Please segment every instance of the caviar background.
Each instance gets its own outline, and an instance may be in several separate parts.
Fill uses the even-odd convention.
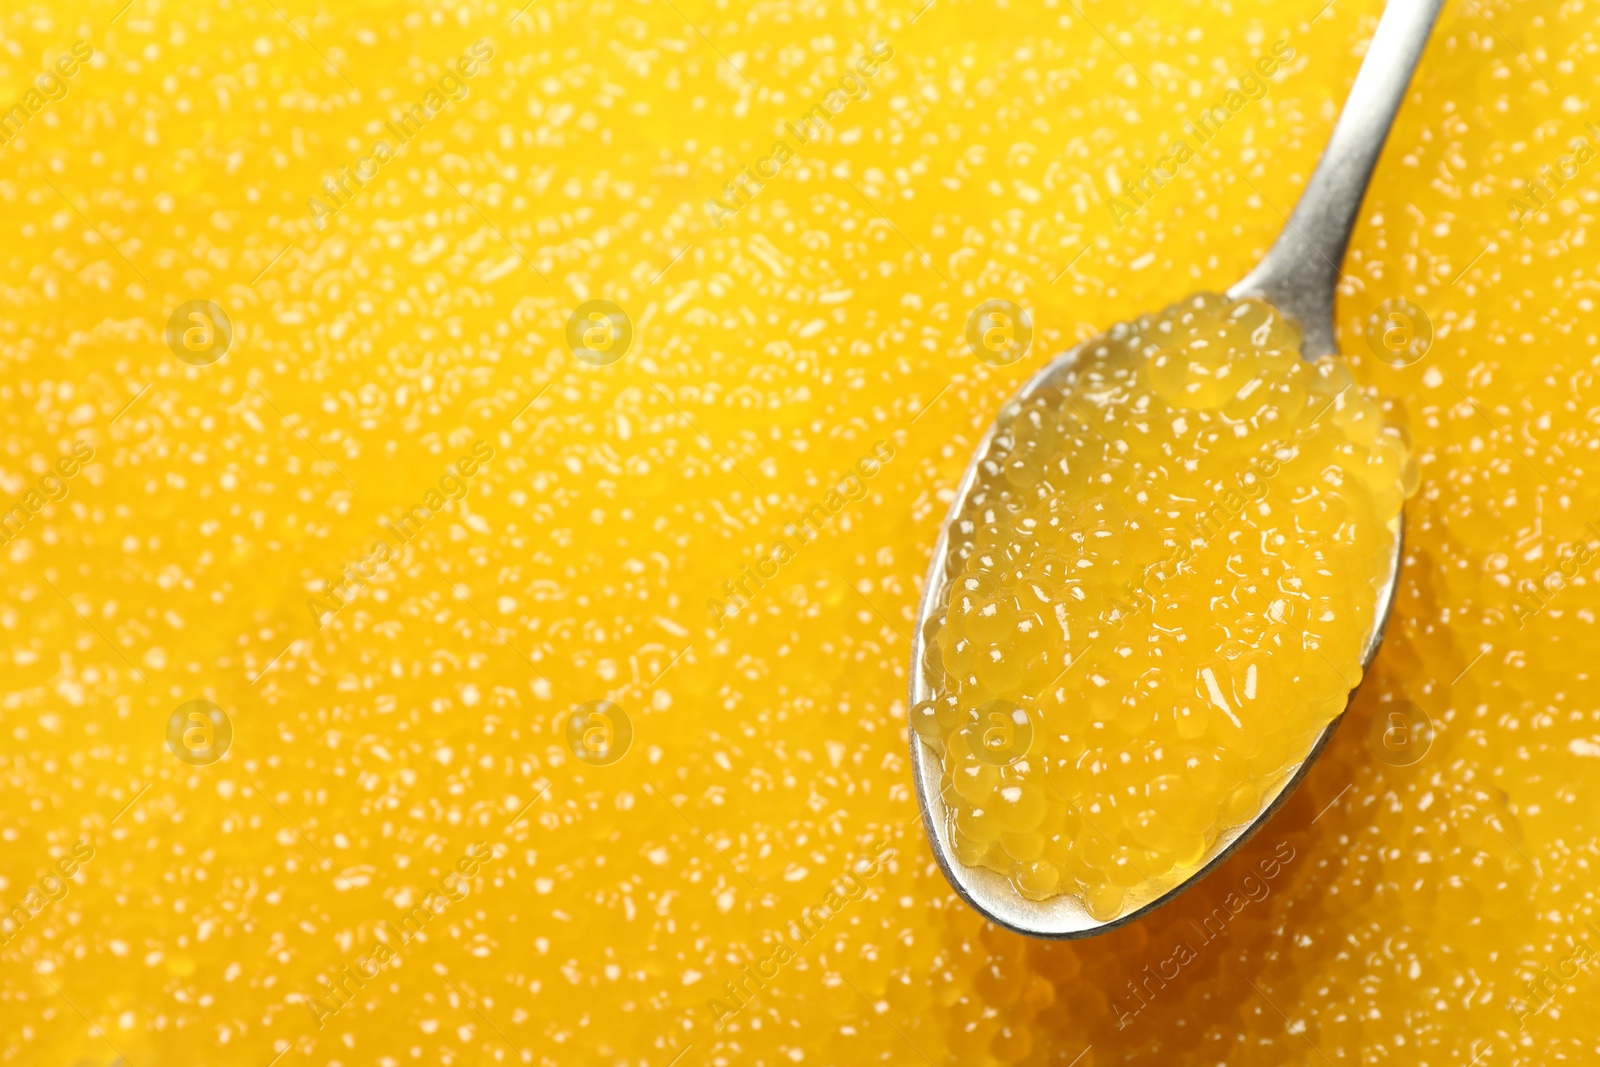
[[[0,1056],[18,1064],[278,1064],[1549,1063],[1592,1059],[1594,970],[1572,965],[1596,891],[1595,563],[1558,582],[1547,577],[1596,538],[1596,338],[1593,161],[1520,227],[1507,202],[1595,119],[1597,7],[1450,0],[1389,142],[1346,262],[1338,324],[1357,379],[1403,402],[1423,474],[1407,513],[1406,576],[1385,648],[1356,709],[1292,803],[1229,866],[1149,920],[1085,944],[1034,944],[987,927],[951,895],[921,838],[905,753],[905,639],[936,528],[974,441],[1003,398],[1044,360],[1092,330],[1241,276],[1278,231],[1323,143],[1380,11],[1377,3],[761,3],[475,3],[97,2],[10,6],[0,18],[0,104],[81,38],[96,56],[0,153],[0,502],[9,508],[80,441],[96,458],[0,555],[0,903],[13,909],[51,862],[88,840],[95,858],[0,951]],[[1106,200],[1280,39],[1296,57],[1150,204],[1117,229]],[[824,135],[719,229],[703,205],[880,39],[895,53]],[[471,888],[321,1029],[306,1001],[427,894],[476,840],[497,851]],[[496,450],[469,489],[321,629],[306,606],[480,439]],[[481,38],[495,57],[323,230],[305,204]],[[716,628],[705,606],[881,441],[896,455],[739,616]],[[734,1016],[707,1005],[854,864],[887,845],[885,869]],[[1392,298],[1410,299],[1432,320],[1434,347],[1404,369],[1381,364],[1361,341],[1366,316]],[[974,359],[965,316],[986,298],[1028,306],[1036,329],[1027,357],[1001,369]],[[176,306],[199,298],[225,307],[236,333],[222,361],[194,367],[169,352],[162,331]],[[625,307],[636,334],[622,361],[591,368],[566,348],[566,318],[591,297]],[[626,710],[635,738],[622,760],[599,768],[574,759],[563,726],[573,707],[600,698]],[[187,766],[165,744],[173,709],[200,698],[226,710],[235,738],[221,763]],[[1401,701],[1432,718],[1432,748],[1405,768],[1380,759],[1367,723]],[[1266,860],[1293,850],[1269,888],[1202,946],[1193,928]],[[1196,948],[1175,979],[1132,993],[1184,938]],[[1525,984],[1556,972],[1541,1011]]]

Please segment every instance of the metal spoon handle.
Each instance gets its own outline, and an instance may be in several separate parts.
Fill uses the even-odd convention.
[[[1333,332],[1333,301],[1340,268],[1367,185],[1443,0],[1389,0],[1327,146],[1285,228],[1259,264],[1229,291],[1229,296],[1260,296],[1299,321],[1304,333],[1303,354],[1308,360],[1337,352]]]

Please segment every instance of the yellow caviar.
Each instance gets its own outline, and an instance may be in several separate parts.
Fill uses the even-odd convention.
[[[1382,0],[1216,5],[1208,0],[666,3],[318,0],[25,0],[0,7],[0,110],[22,101],[28,122],[0,147],[0,518],[21,507],[0,548],[0,926],[0,1063],[52,1067],[341,1067],[942,1065],[1538,1065],[1593,1062],[1597,967],[1579,962],[1600,889],[1597,563],[1596,162],[1569,160],[1600,95],[1594,5],[1448,3],[1382,159],[1346,261],[1336,324],[1353,379],[1398,404],[1418,467],[1393,618],[1353,710],[1294,796],[1241,852],[1170,904],[1101,938],[1041,944],[984,924],[950,889],[924,842],[907,758],[907,639],[941,518],[993,412],[1046,360],[1104,326],[1241,277],[1283,225],[1370,40]],[[1129,214],[1107,208],[1247,71],[1292,51],[1211,140]],[[875,73],[731,218],[704,208],[858,68]],[[990,298],[1027,306],[1035,329],[1027,357],[998,370],[972,357],[964,319]],[[625,309],[635,333],[622,359],[598,366],[572,355],[567,320],[594,298]],[[234,324],[230,351],[205,366],[174,354],[163,335],[176,309],[215,301]],[[1432,319],[1432,348],[1405,367],[1375,357],[1368,317],[1402,298]],[[232,720],[231,750],[205,767],[168,747],[174,712],[203,699]],[[363,166],[386,127],[437,91],[441,108],[391,159]],[[438,911],[392,961],[373,946],[420,922]],[[385,561],[372,546],[402,522],[416,534]],[[617,716],[631,719],[632,744],[609,763]]]
[[[1117,917],[1130,889],[1200,863],[1220,832],[1251,820],[1286,770],[1299,763],[1362,677],[1362,655],[1390,578],[1401,503],[1418,479],[1403,436],[1355,386],[1341,358],[1301,359],[1298,327],[1261,300],[1201,294],[1085,342],[1070,368],[1005,407],[949,530],[941,609],[924,662],[936,696],[911,708],[911,726],[942,751],[951,841],[960,861],[1003,872],[1026,898],[1076,892],[1096,919]]]

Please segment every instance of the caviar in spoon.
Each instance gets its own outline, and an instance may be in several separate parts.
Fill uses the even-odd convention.
[[[1122,914],[1133,889],[1195,868],[1224,833],[1248,823],[1346,705],[1392,577],[1401,503],[1417,482],[1404,434],[1356,387],[1339,358],[1301,359],[1299,328],[1263,301],[1202,294],[1084,344],[1070,376],[1005,407],[948,534],[942,610],[927,629],[923,667],[935,693],[912,710],[913,729],[940,754],[948,838],[959,863],[997,871],[1030,900],[1071,893],[1097,921]]]

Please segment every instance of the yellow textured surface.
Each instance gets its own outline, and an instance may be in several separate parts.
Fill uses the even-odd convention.
[[[1596,354],[1593,154],[1599,8],[1449,2],[1386,151],[1347,258],[1338,325],[1355,380],[1399,401],[1419,465],[1395,619],[1354,711],[1290,804],[1229,864],[1152,918],[1088,943],[1035,944],[987,927],[951,894],[924,844],[906,764],[905,641],[940,516],[978,435],[1024,377],[1079,338],[1241,276],[1273,237],[1313,165],[1375,22],[1378,3],[700,3],[438,4],[97,0],[81,6],[9,4],[0,16],[0,106],[21,99],[29,121],[0,148],[0,509],[31,516],[0,552],[0,906],[24,916],[0,948],[0,1054],[8,1064],[83,1065],[536,1064],[1219,1063],[1543,1064],[1594,1060],[1596,836],[1595,571]],[[1281,40],[1295,53],[1166,184],[1128,214],[1108,203]],[[1031,309],[1033,349],[1001,370],[973,358],[963,320],[988,298]],[[1432,319],[1433,348],[1406,368],[1374,360],[1361,335],[1371,311],[1408,298]],[[595,297],[626,308],[636,334],[623,360],[590,367],[566,348],[567,316]],[[337,209],[307,204],[431,92],[439,112]],[[162,339],[170,315],[191,299],[225,307],[235,334],[222,360],[193,366]],[[223,708],[235,734],[221,762],[191,767],[166,747],[173,711],[198,699]],[[567,717],[591,700],[613,700],[632,720],[632,748],[606,767],[575,759]],[[772,146],[882,40],[892,50],[821,132],[779,165]],[[1433,719],[1433,746],[1408,767],[1373,734],[1406,701]],[[441,911],[363,986],[344,976],[428,900]],[[382,526],[420,506],[432,517],[392,559],[375,559]],[[80,40],[91,58],[36,102],[30,87]],[[469,80],[443,80],[477,40],[494,49]],[[736,199],[723,188],[746,166],[775,177]],[[1547,164],[1572,176],[1535,199],[1524,187]],[[349,1005],[320,1017],[311,1001],[338,980]]]
[[[935,697],[911,708],[911,725],[941,753],[953,848],[962,863],[994,869],[1030,900],[1072,892],[1102,921],[1124,913],[1126,891],[1198,865],[1221,832],[1249,821],[1346,703],[1362,676],[1362,656],[1392,571],[1399,508],[1417,479],[1402,427],[1385,424],[1379,405],[1359,392],[1341,358],[1302,359],[1298,327],[1262,302],[1201,294],[1086,341],[1069,374],[1006,406],[953,523],[944,563],[950,581],[926,658]]]

